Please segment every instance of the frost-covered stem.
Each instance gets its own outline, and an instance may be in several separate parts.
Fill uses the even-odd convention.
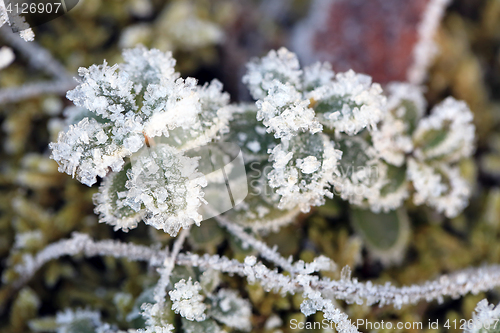
[[[349,302],[364,301],[370,306],[377,303],[381,305],[392,304],[396,307],[406,304],[413,304],[423,299],[427,301],[437,300],[441,302],[444,296],[459,297],[470,292],[475,293],[488,290],[500,286],[500,264],[462,270],[449,275],[444,275],[434,280],[418,285],[396,287],[389,284],[377,285],[370,282],[359,282],[355,279],[330,280],[326,278],[315,278],[310,281],[311,288],[323,292],[326,296],[337,299],[345,300]],[[206,255],[202,257],[191,254],[183,254],[178,257],[177,264],[182,265],[188,265],[219,270],[223,272],[247,277],[251,282],[258,278],[268,290],[294,293],[304,289],[296,278],[292,278],[270,270],[260,263],[253,266],[246,265],[223,257]]]
[[[294,274],[294,268],[292,264],[292,259],[291,255],[287,260],[278,253],[276,248],[271,248],[264,242],[256,239],[249,234],[240,226],[227,220],[225,217],[219,215],[215,217],[219,224],[224,227],[233,235],[242,241],[244,246],[248,245],[257,250],[260,256],[289,272]]]
[[[28,43],[16,34],[14,34],[8,26],[0,27],[0,34],[3,40],[4,40],[11,46],[21,53],[28,61],[31,66],[43,71],[59,80],[68,80],[73,81],[63,66],[44,48],[39,45],[35,42]]]
[[[26,254],[23,258],[24,263],[14,267],[15,271],[19,273],[21,278],[15,282],[15,287],[20,286],[30,279],[36,272],[41,267],[48,262],[66,255],[72,255],[82,254],[88,257],[99,255],[102,256],[111,256],[117,258],[126,258],[132,261],[147,261],[152,266],[161,266],[166,255],[165,251],[160,250],[156,247],[149,247],[116,241],[110,240],[94,241],[88,235],[79,233],[73,233],[72,238],[59,241],[49,245],[34,256]]]
[[[500,265],[493,265],[476,268],[470,268],[453,273],[448,275],[444,275],[432,281],[428,281],[420,285],[403,286],[399,288],[389,284],[381,285],[374,285],[369,281],[365,283],[360,283],[355,279],[331,281],[325,278],[314,284],[319,288],[335,298],[355,302],[359,300],[365,300],[368,305],[379,303],[381,305],[391,304],[398,308],[405,304],[414,304],[421,300],[442,302],[444,296],[450,296],[454,298],[470,293],[476,293],[489,290],[500,286]]]
[[[179,253],[183,240],[187,234],[183,230],[173,247],[171,257],[176,259],[174,264],[199,267],[203,269],[212,269],[231,274],[237,274],[247,278],[250,283],[259,280],[265,289],[285,293],[303,292],[303,282],[299,282],[301,277],[310,276],[309,286],[314,290],[320,291],[329,298],[341,299],[350,302],[365,302],[369,305],[379,303],[380,305],[391,304],[397,307],[406,304],[412,304],[424,299],[428,301],[437,300],[441,302],[444,296],[459,297],[470,292],[475,293],[488,290],[500,286],[500,265],[493,265],[476,268],[471,268],[456,272],[419,285],[396,287],[389,284],[377,285],[370,282],[359,282],[355,279],[332,280],[325,278],[320,279],[316,276],[298,274],[294,277],[286,276],[268,268],[261,263],[256,263],[255,257],[248,257],[244,264],[225,257],[184,253]],[[88,257],[99,255],[105,255],[137,261],[148,261],[151,266],[158,267],[163,266],[168,253],[155,248],[109,240],[94,241],[87,235],[74,233],[72,238],[51,244],[34,256],[26,255],[24,259],[24,263],[14,268],[22,277],[15,285],[24,283],[43,265],[49,261],[67,255],[75,255],[81,253]],[[169,261],[169,266],[174,263]]]
[[[286,276],[280,273],[275,270],[271,270],[261,263],[255,263],[255,257],[249,257],[245,258],[245,263],[241,263],[234,259],[229,259],[225,257],[213,256],[206,254],[201,257],[195,254],[188,254],[179,254],[177,264],[217,270],[230,274],[237,274],[241,276],[246,277],[249,283],[254,283],[257,279],[265,290],[277,292],[284,294],[288,293],[293,294],[297,292],[307,291],[307,297],[314,297],[312,301],[316,310],[324,312],[324,318],[335,323],[339,332],[358,332],[346,315],[339,309],[334,306],[332,301],[323,298],[320,292],[312,282],[319,278],[314,276],[299,274],[296,277]]]
[[[46,94],[53,94],[64,95],[70,89],[74,88],[78,82],[69,80],[60,80],[56,81],[45,81],[34,83],[26,84],[20,87],[6,88],[0,90],[0,104],[11,103],[20,101],[34,97]]]
[[[434,36],[443,16],[447,6],[452,1],[448,0],[431,0],[427,6],[422,19],[418,27],[418,41],[414,48],[413,53],[414,62],[408,70],[407,78],[410,83],[417,85],[422,84],[427,73],[427,70],[433,58],[437,52],[437,47],[433,40]]]
[[[171,254],[165,258],[163,264],[163,268],[158,269],[160,277],[156,286],[154,290],[154,298],[155,302],[161,305],[164,303],[166,295],[166,289],[169,283],[170,276],[175,265],[175,261],[183,245],[186,238],[189,234],[189,227],[182,230],[175,241],[172,248]]]

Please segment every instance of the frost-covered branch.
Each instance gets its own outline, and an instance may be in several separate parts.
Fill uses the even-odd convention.
[[[21,285],[30,279],[36,272],[40,268],[48,262],[66,255],[75,255],[82,254],[88,257],[97,256],[111,256],[117,258],[126,258],[132,261],[146,261],[152,266],[158,267],[162,264],[167,252],[159,249],[155,246],[150,247],[110,240],[94,241],[88,235],[79,233],[73,233],[72,238],[59,241],[49,245],[34,256],[26,254],[23,258],[23,263],[14,267],[14,270],[20,275],[21,279],[16,281],[16,285]]]
[[[159,305],[163,305],[166,295],[166,289],[169,283],[170,276],[175,265],[175,261],[177,256],[181,250],[184,242],[186,238],[189,234],[189,228],[185,229],[184,228],[175,241],[170,254],[164,261],[162,268],[158,270],[160,274],[160,277],[155,288],[154,293],[154,299]]]
[[[24,85],[19,87],[5,88],[0,90],[0,104],[13,103],[21,101],[30,98],[35,97],[46,94],[51,94],[64,95],[68,89],[73,89],[77,83],[72,81],[66,80],[54,81],[42,81],[34,83],[28,83]]]

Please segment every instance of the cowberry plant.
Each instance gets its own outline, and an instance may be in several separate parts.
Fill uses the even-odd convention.
[[[60,169],[90,187],[103,177],[94,199],[100,220],[124,231],[135,228],[141,221],[176,237],[171,250],[112,241],[94,241],[82,233],[51,245],[33,257],[27,256],[17,270],[26,279],[48,260],[68,254],[108,255],[146,261],[161,274],[155,287],[145,291],[128,317],[134,332],[173,332],[175,322],[186,332],[251,331],[251,302],[221,283],[220,273],[236,274],[246,278],[250,284],[258,282],[268,291],[302,295],[301,310],[307,317],[319,311],[342,332],[356,332],[357,328],[335,303],[336,299],[363,304],[391,304],[398,308],[405,304],[487,290],[499,284],[500,267],[492,266],[462,271],[419,286],[401,287],[360,282],[351,278],[349,267],[343,268],[340,281],[322,277],[318,272],[336,269],[334,261],[321,255],[309,263],[287,259],[258,239],[258,234],[292,222],[297,216],[325,203],[325,199],[337,196],[362,209],[370,210],[372,215],[404,210],[405,201],[417,205],[425,204],[448,217],[455,217],[467,206],[470,189],[458,166],[473,153],[475,131],[470,110],[465,103],[449,97],[428,112],[421,88],[405,83],[390,83],[385,91],[368,76],[354,72],[334,73],[328,63],[317,63],[301,69],[296,55],[283,48],[251,61],[243,79],[256,103],[231,104],[219,81],[199,86],[194,78],[181,79],[174,69],[175,61],[169,53],[137,47],[123,52],[124,63],[111,66],[107,64],[80,69],[80,84],[66,95],[76,106],[66,110],[67,128],[50,147]],[[244,158],[250,192],[246,199],[230,210],[213,218],[245,246],[253,248],[265,264],[252,254],[242,262],[223,256],[182,252],[183,243],[194,224],[202,224],[202,212],[210,209],[204,190],[211,179],[197,169],[204,161],[189,152],[210,143],[224,141],[238,143]],[[101,332],[118,332],[118,328],[101,322],[98,312],[78,310],[61,313],[56,319],[64,333],[77,323]]]

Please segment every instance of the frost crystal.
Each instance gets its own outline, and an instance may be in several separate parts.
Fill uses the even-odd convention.
[[[379,153],[382,158],[393,165],[400,166],[404,163],[405,155],[413,150],[412,134],[417,124],[417,121],[424,115],[426,104],[420,87],[404,83],[393,83],[388,86],[388,95],[387,108],[378,131],[371,132],[374,147]]]
[[[115,171],[120,171],[124,164],[124,158],[139,150],[143,144],[143,137],[133,128],[134,124],[128,129],[123,128],[118,130],[114,129],[112,123],[101,124],[94,119],[85,118],[75,125],[71,125],[67,132],[61,132],[58,138],[58,142],[49,144],[52,151],[52,158],[59,162],[59,172],[65,172],[75,177],[84,184],[90,186],[96,182],[96,176],[103,177],[108,173],[108,167]]]
[[[291,209],[297,206],[304,212],[308,212],[311,206],[317,206],[324,203],[324,196],[332,197],[332,193],[329,191],[330,185],[333,181],[334,175],[338,173],[337,167],[337,163],[341,156],[341,151],[335,149],[332,143],[325,134],[304,134],[299,137],[294,137],[288,144],[284,142],[275,147],[272,151],[270,159],[273,163],[273,169],[268,176],[270,186],[276,189],[276,193],[282,196],[278,207],[282,209]]]
[[[204,297],[199,294],[202,288],[197,280],[194,285],[190,277],[187,282],[183,279],[176,283],[173,290],[169,292],[172,303],[172,310],[188,320],[193,321],[202,321],[206,319],[205,311],[207,306],[203,302]]]
[[[500,305],[495,306],[488,303],[487,299],[484,299],[477,303],[477,304],[472,317],[472,323],[468,322],[465,326],[464,333],[474,333],[495,331],[498,330],[498,322],[500,318]]]
[[[210,316],[227,326],[243,331],[249,331],[252,329],[250,319],[252,312],[250,302],[239,297],[236,291],[227,289],[220,289],[213,300],[212,304],[213,306],[210,312]]]
[[[181,227],[186,228],[195,222],[198,226],[202,217],[197,211],[202,202],[203,194],[201,188],[207,185],[204,175],[196,171],[198,164],[197,159],[183,156],[174,148],[164,144],[160,144],[147,150],[137,157],[137,161],[132,161],[132,167],[127,173],[128,180],[125,185],[128,190],[123,196],[123,204],[128,206],[138,213],[143,207],[146,211],[145,223],[152,225],[158,229],[162,229],[171,235],[175,235]]]
[[[432,109],[430,116],[421,120],[414,134],[414,140],[417,147],[415,151],[415,156],[421,160],[426,159],[442,158],[449,162],[455,162],[462,158],[470,156],[475,148],[473,144],[475,133],[475,128],[472,122],[473,116],[465,102],[456,100],[451,97],[449,97]]]
[[[294,87],[289,84],[285,85],[275,80],[269,84],[268,96],[261,100],[257,101],[257,106],[259,110],[257,114],[257,119],[262,120],[264,125],[268,128],[267,132],[274,132],[274,137],[286,140],[290,140],[292,136],[297,135],[299,131],[309,131],[313,133],[320,131],[323,128],[315,118],[314,110],[308,107],[310,100],[303,100],[301,95]]]
[[[295,54],[284,48],[280,48],[277,52],[273,50],[268,53],[268,55],[260,59],[253,59],[247,66],[247,74],[243,77],[243,81],[248,87],[253,98],[258,99],[264,98],[267,94],[267,91],[274,85],[272,80],[276,79],[283,83],[286,82],[298,89],[302,89],[301,78],[302,72],[300,68],[299,62]]]
[[[321,122],[327,127],[334,128],[338,132],[343,132],[353,136],[366,127],[374,128],[377,122],[381,120],[383,115],[386,99],[382,94],[382,89],[379,84],[371,82],[371,78],[367,75],[357,74],[351,70],[346,73],[337,73],[333,81],[317,88],[307,95],[317,103],[315,109]]]
[[[335,73],[332,71],[330,63],[323,63],[317,62],[312,65],[308,66],[304,68],[303,79],[303,88],[309,91],[313,90],[318,87],[331,83],[334,77],[335,77]]]
[[[435,164],[432,166],[409,159],[407,173],[415,188],[414,200],[415,204],[419,205],[425,203],[436,208],[438,212],[444,212],[446,216],[451,218],[456,216],[466,207],[470,193],[470,189],[467,183],[461,176],[458,168],[449,166],[443,163]]]

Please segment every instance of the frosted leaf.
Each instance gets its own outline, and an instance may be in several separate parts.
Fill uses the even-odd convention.
[[[251,305],[249,301],[240,297],[236,291],[227,289],[220,289],[215,297],[212,298],[212,307],[210,308],[209,315],[221,323],[229,327],[242,331],[250,331],[252,327],[250,321],[252,312]]]
[[[146,295],[141,294],[135,303],[142,301],[147,301],[140,305],[140,315],[144,318],[146,326],[146,331],[143,333],[167,333],[171,332],[175,327],[169,322],[173,320],[173,314],[167,307],[161,306],[157,303],[152,304],[147,302],[152,301],[149,298],[145,299],[142,297]],[[171,304],[168,300],[166,304]],[[127,318],[128,321],[132,318]]]
[[[403,205],[404,200],[409,197],[408,182],[406,178],[406,167],[398,167],[391,165],[386,165],[379,163],[380,168],[379,177],[384,177],[384,181],[378,182],[383,184],[378,192],[373,192],[373,195],[368,198],[368,202],[372,211],[377,213],[381,211],[386,212],[393,210]]]
[[[328,189],[333,180],[334,174],[338,174],[337,163],[341,156],[342,152],[335,149],[327,136],[319,133],[315,134],[305,133],[300,136],[295,137],[289,142],[283,142],[273,149],[270,158],[273,163],[273,168],[268,177],[270,186],[275,189],[277,194],[281,196],[278,207],[281,209],[291,209],[298,206],[302,212],[308,212],[311,206],[318,206],[324,204],[324,196],[332,197],[332,193]],[[304,164],[305,162],[305,169],[310,173],[303,173]],[[321,168],[317,164],[318,160],[321,164]]]
[[[361,235],[369,250],[369,254],[386,265],[394,263],[401,263],[405,256],[410,236],[410,221],[404,209],[400,209],[386,213],[374,213],[368,210],[356,209],[351,209],[350,216],[352,224],[357,234]]]
[[[201,187],[206,186],[206,181],[203,175],[197,171],[198,164],[197,159],[184,156],[174,148],[164,144],[159,144],[144,151],[132,160],[132,167],[127,173],[128,180],[126,184],[127,192],[123,202],[137,212],[145,208],[146,214],[144,222],[175,236],[181,227],[186,228],[194,223],[198,225],[203,217],[197,212],[203,200],[203,194]]]
[[[343,132],[349,135],[355,135],[360,131],[367,127],[373,128],[382,118],[385,111],[386,98],[382,94],[382,90],[379,84],[371,82],[371,78],[367,75],[357,74],[350,69],[348,72],[336,74],[335,78],[331,83],[318,87],[306,96],[314,100],[314,108],[321,123],[330,128],[335,128],[336,132]]]
[[[435,208],[439,213],[443,212],[447,217],[452,218],[456,216],[467,206],[470,193],[470,187],[460,174],[458,167],[451,167],[443,163],[437,163],[430,165],[419,162],[412,158],[408,160],[407,178],[411,180],[415,189],[414,200],[415,204],[419,205],[425,203],[430,206]]]
[[[174,69],[176,62],[172,57],[171,51],[165,53],[155,49],[148,50],[143,46],[139,46],[132,49],[127,49],[123,51],[124,63],[120,65],[120,69],[128,74],[130,80],[132,80],[134,84],[134,90],[136,94],[142,94],[149,84],[159,84],[161,80],[167,80],[174,81],[180,76]]]
[[[199,293],[202,289],[198,281],[192,282],[191,277],[187,282],[183,279],[176,283],[173,290],[169,291],[170,298],[172,302],[172,309],[186,319],[192,321],[204,321],[206,318],[205,309],[206,311],[206,306],[203,302],[204,297]]]
[[[330,63],[323,63],[317,62],[309,66],[304,67],[303,78],[303,86],[306,91],[311,91],[318,87],[331,83],[334,77],[335,77],[335,73],[332,71]]]
[[[90,332],[94,331],[96,327],[101,326],[101,316],[99,312],[92,311],[80,309],[73,310],[67,309],[63,312],[58,312],[56,315],[56,323],[58,327],[57,332],[60,333],[68,333],[88,331]]]
[[[297,207],[287,210],[277,208],[281,196],[277,194],[274,189],[269,186],[267,176],[272,168],[271,162],[263,161],[255,161],[247,165],[247,170],[246,175],[250,192],[243,202],[239,203],[223,215],[229,220],[240,225],[253,230],[254,232],[263,231],[278,231],[280,227],[288,224],[294,221],[295,217],[300,213],[300,209]]]
[[[429,116],[421,120],[413,135],[414,144],[416,148],[415,155],[419,160],[439,158],[449,162],[455,162],[462,158],[471,156],[474,150],[475,127],[472,122],[473,116],[465,102],[456,100],[451,97],[449,97],[433,108]]]
[[[178,127],[168,131],[168,138],[161,141],[185,150],[201,146],[217,138],[222,134],[228,132],[228,124],[235,107],[229,106],[229,94],[222,92],[223,85],[218,80],[214,80],[209,84],[207,83],[202,86],[196,86],[195,93],[199,101],[197,106],[191,107],[198,112],[194,118],[194,123],[190,126],[180,123]],[[182,114],[176,114],[175,118],[180,119]],[[187,109],[184,109],[180,112],[186,113]]]
[[[74,125],[76,124],[85,118],[91,118],[95,119],[99,123],[104,124],[108,122],[107,120],[88,110],[80,107],[74,106],[68,106],[63,110],[63,114],[65,118],[66,130],[69,129],[69,125]]]
[[[410,125],[410,133],[412,132],[411,128],[415,128],[418,121],[424,114],[427,104],[423,95],[422,87],[406,83],[398,82],[389,83],[386,89],[388,95],[387,104],[387,108],[396,118],[404,119]],[[410,107],[404,104],[405,102],[410,102],[414,104]]]
[[[132,154],[140,149],[144,142],[142,135],[134,131],[134,124],[130,124],[130,129],[125,128],[117,133],[117,129],[113,128],[111,123],[102,124],[93,119],[85,118],[75,125],[71,125],[68,131],[59,133],[58,142],[49,145],[52,150],[51,158],[58,162],[60,172],[65,172],[70,175],[77,178],[82,183],[90,186],[96,182],[96,176],[104,177],[110,169],[117,171],[121,170],[124,164],[123,158]]]
[[[169,131],[177,127],[190,128],[194,126],[199,127],[197,123],[197,116],[201,110],[199,100],[199,96],[195,93],[196,89],[196,80],[190,78],[186,79],[177,79],[174,83],[167,79],[161,80],[160,84],[152,84],[148,86],[144,98],[144,104],[140,112],[146,120],[144,126],[144,132],[149,137],[161,136],[162,135],[169,136]]]
[[[498,322],[500,318],[500,306],[496,306],[488,303],[487,299],[484,299],[478,302],[472,315],[472,322],[465,325],[464,333],[479,333],[494,332],[498,330]]]
[[[413,149],[413,143],[411,137],[405,134],[405,129],[406,127],[404,121],[397,119],[390,115],[387,115],[383,121],[378,131],[373,131],[372,134],[373,146],[384,160],[396,166],[401,166],[405,160],[405,154],[410,153]]]
[[[388,95],[387,109],[378,130],[371,133],[374,146],[382,158],[389,163],[400,167],[404,162],[406,154],[410,153],[413,149],[412,135],[420,119],[424,113],[426,104],[422,93],[421,88],[405,83],[393,83],[388,86],[389,97]]]
[[[121,230],[126,232],[130,229],[135,228],[145,215],[145,211],[143,210],[136,211],[126,204],[125,199],[128,190],[125,185],[128,179],[126,174],[131,167],[131,163],[127,163],[121,171],[112,173],[107,176],[101,184],[99,188],[99,192],[93,195],[95,207],[94,212],[99,215],[99,222],[108,224],[114,226],[115,230],[121,229]]]
[[[263,100],[259,100],[256,104],[258,108],[257,119],[262,121],[269,133],[273,133],[276,138],[287,140],[301,132],[309,131],[313,133],[321,131],[322,127],[315,117],[314,110],[308,107],[310,101],[302,99],[302,94],[289,84],[283,84],[275,80],[270,85],[268,95]]]
[[[281,48],[277,51],[271,50],[266,56],[259,59],[254,59],[249,63],[247,65],[247,73],[243,76],[243,81],[248,87],[253,98],[256,99],[261,99],[267,96],[269,90],[274,84],[272,83],[275,79],[282,83],[287,83],[299,90],[302,88],[301,79],[302,72],[300,69],[299,61],[294,53],[289,51],[285,48]]]
[[[335,193],[340,195],[343,200],[348,200],[351,204],[360,205],[367,205],[366,200],[373,202],[377,200],[380,196],[380,191],[387,181],[384,175],[386,171],[386,165],[379,160],[375,150],[365,140],[360,137],[351,137],[343,135],[338,137],[336,142],[341,152],[342,150],[342,156],[338,166],[339,173],[334,178],[332,184],[334,185]]]
[[[75,89],[68,91],[66,96],[69,100],[73,101],[75,105],[86,109],[110,120],[120,122],[125,120],[125,117],[132,117],[137,108],[135,96],[132,92],[134,85],[130,79],[128,74],[119,70],[119,65],[108,66],[105,60],[103,65],[93,65],[88,68],[79,67],[80,83]]]
[[[265,164],[269,156],[267,152],[270,149],[274,148],[279,142],[273,135],[266,132],[266,127],[256,120],[257,114],[257,110],[256,106],[253,102],[252,104],[242,104],[233,107],[232,118],[229,123],[230,131],[223,136],[223,141],[236,143],[242,150],[244,158],[247,163],[254,161],[262,161],[262,163],[256,163],[255,165]],[[260,149],[256,149],[257,143]]]

